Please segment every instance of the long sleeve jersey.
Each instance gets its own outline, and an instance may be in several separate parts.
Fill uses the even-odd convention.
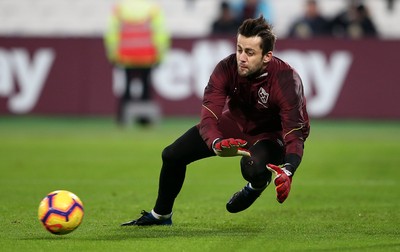
[[[264,70],[251,76],[243,77],[238,74],[236,55],[232,54],[218,63],[210,77],[208,84],[205,89],[199,126],[200,134],[210,149],[214,140],[223,136],[218,126],[222,113],[228,113],[229,117],[233,119],[244,134],[249,136],[278,133],[283,141],[286,152],[286,156],[294,154],[301,159],[303,154],[304,142],[308,136],[310,128],[302,82],[297,72],[289,64],[274,56]],[[299,164],[294,164],[294,170]]]

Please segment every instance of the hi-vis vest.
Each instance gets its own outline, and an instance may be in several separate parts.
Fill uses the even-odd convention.
[[[157,63],[158,59],[158,52],[155,44],[152,38],[152,33],[150,20],[145,20],[142,22],[137,23],[123,22],[121,23],[120,34],[120,40],[119,42],[117,56],[120,63],[128,65],[151,65]]]
[[[105,42],[108,58],[114,63],[125,66],[150,66],[160,62],[169,46],[169,37],[164,27],[164,19],[160,10],[157,6],[153,5],[147,0],[124,0],[118,5],[117,5],[110,20],[108,29],[105,35]]]

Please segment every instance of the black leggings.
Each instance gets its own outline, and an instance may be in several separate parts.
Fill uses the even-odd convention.
[[[213,156],[215,156],[214,152],[210,150],[200,135],[198,128],[195,126],[191,128],[173,143],[164,149],[162,153],[162,166],[159,181],[159,186],[158,195],[154,209],[156,213],[163,215],[171,213],[175,199],[179,193],[183,185],[185,177],[187,165],[194,161]],[[265,139],[258,142],[249,148],[250,152],[252,153],[252,157],[243,157],[241,160],[241,169],[243,177],[255,187],[259,188],[263,187],[269,183],[271,179],[271,174],[265,167],[267,163],[282,164],[284,152],[282,146],[277,143]]]

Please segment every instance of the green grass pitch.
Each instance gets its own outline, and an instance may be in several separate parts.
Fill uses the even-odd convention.
[[[274,189],[271,185],[258,200],[246,211],[234,215],[225,211],[225,204],[232,194],[243,187],[245,183],[240,174],[239,158],[209,158],[189,165],[184,186],[176,201],[173,216],[174,225],[170,227],[120,227],[120,223],[139,217],[141,209],[152,210],[156,197],[162,149],[198,121],[192,118],[168,118],[152,129],[143,129],[133,126],[125,129],[117,128],[111,118],[68,118],[0,117],[0,184],[1,206],[0,251],[275,251],[400,251],[400,122],[346,121],[327,121],[313,120],[311,134],[306,143],[304,159],[293,180],[291,195],[283,205],[276,202]],[[52,235],[43,228],[37,218],[37,209],[40,201],[48,193],[57,189],[69,190],[80,196],[85,208],[85,217],[80,227],[70,234],[63,236]]]

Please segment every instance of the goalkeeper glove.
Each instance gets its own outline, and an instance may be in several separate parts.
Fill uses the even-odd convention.
[[[277,200],[279,203],[283,203],[285,201],[289,194],[291,187],[292,180],[292,176],[293,174],[285,168],[286,167],[281,168],[278,166],[272,164],[268,164],[267,167],[270,171],[276,174],[276,176],[274,180],[274,183],[276,187],[277,196]]]
[[[247,141],[240,139],[228,138],[230,139],[219,139],[215,140],[212,146],[213,149],[216,155],[223,157],[242,156],[246,156],[250,157],[251,155],[249,151],[243,147],[247,145]]]

